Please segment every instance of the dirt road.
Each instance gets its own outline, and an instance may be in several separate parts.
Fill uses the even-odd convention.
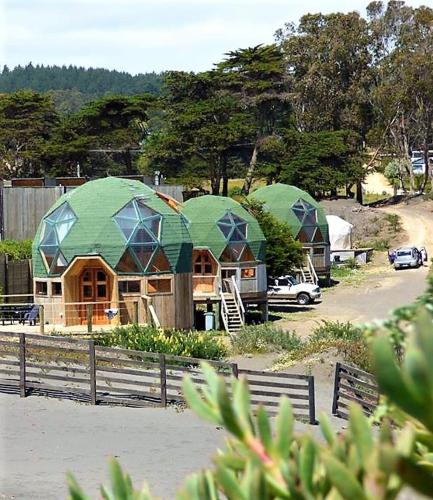
[[[385,319],[391,309],[411,303],[425,291],[428,266],[418,269],[395,271],[391,266],[387,265],[384,256],[375,256],[382,264],[376,265],[368,271],[365,278],[358,285],[344,284],[325,291],[322,303],[304,308],[294,305],[287,308],[286,312],[292,313],[289,318],[279,321],[280,326],[289,330],[294,330],[301,335],[305,336],[309,334],[319,321],[324,319],[329,320],[350,321],[356,323],[370,322],[376,319]],[[400,215],[404,233],[404,244],[420,247],[424,246],[427,250],[429,258],[433,257],[433,204],[429,202],[410,205],[402,204],[379,209],[388,212]]]

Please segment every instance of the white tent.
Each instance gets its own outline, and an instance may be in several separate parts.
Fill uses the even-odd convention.
[[[333,215],[327,215],[326,218],[328,223],[329,229],[329,235],[331,251],[347,250],[352,248],[352,233],[353,225],[349,223],[343,219],[337,216]]]

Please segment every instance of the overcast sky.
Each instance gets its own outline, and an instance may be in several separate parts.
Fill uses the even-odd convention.
[[[364,13],[368,0],[151,0],[0,0],[0,65],[6,64],[11,68],[19,64],[70,64],[123,70],[133,73],[171,69],[200,71],[211,68],[213,63],[218,62],[226,52],[237,48],[272,42],[274,32],[288,21],[297,21],[303,13],[320,11],[324,12],[357,10]],[[425,4],[433,6],[433,0],[408,0],[408,4],[414,6]]]

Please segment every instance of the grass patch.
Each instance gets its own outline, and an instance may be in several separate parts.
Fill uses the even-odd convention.
[[[306,340],[302,340],[295,332],[288,332],[280,329],[269,323],[255,326],[245,326],[233,340],[232,346],[235,354],[247,354],[277,352],[284,352],[275,367],[279,369],[283,369],[312,356],[317,355],[334,348],[344,360],[365,370],[371,369],[368,344],[361,328],[356,327],[349,322],[329,321],[324,320],[320,324]]]
[[[329,321],[324,320],[313,332],[298,348],[290,350],[281,357],[275,366],[278,369],[283,369],[296,363],[328,351],[333,349],[347,362],[367,371],[371,370],[371,361],[367,341],[362,329],[355,326],[349,322]]]
[[[401,231],[402,229],[402,225],[400,216],[396,214],[386,214],[385,216],[385,220],[387,221],[389,228],[393,233],[397,233]]]
[[[284,350],[298,349],[303,341],[293,332],[288,332],[276,327],[271,323],[265,323],[260,325],[252,325],[244,326],[232,341],[233,351],[237,354],[247,354],[273,352]]]
[[[118,327],[109,332],[101,334],[96,334],[94,338],[97,345],[109,347],[119,347],[147,352],[151,352],[216,360],[222,359],[227,355],[227,350],[222,339],[215,337],[219,336],[219,332],[186,332],[173,330],[169,330],[162,332],[146,325],[130,325],[128,326]]]

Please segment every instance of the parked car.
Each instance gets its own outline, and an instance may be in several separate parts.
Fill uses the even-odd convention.
[[[418,268],[422,263],[419,250],[415,247],[400,247],[395,252],[395,258],[393,263],[395,270],[401,269],[405,267],[412,268]]]
[[[293,276],[287,275],[275,279],[271,279],[268,288],[268,294],[269,298],[293,299],[297,301],[298,304],[305,305],[312,303],[316,300],[321,298],[321,291],[319,286],[308,283],[298,283],[296,279]]]

